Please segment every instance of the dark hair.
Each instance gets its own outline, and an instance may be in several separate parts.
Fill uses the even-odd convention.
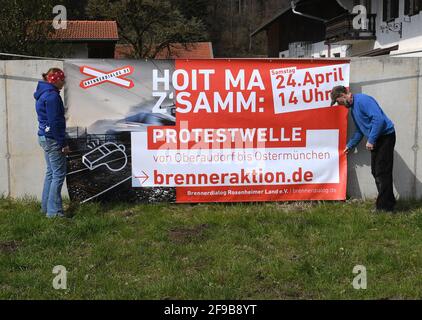
[[[331,101],[332,99],[331,105],[334,105],[336,102],[337,98],[341,96],[343,94],[347,94],[348,92],[347,88],[343,86],[337,86],[333,88],[330,94],[331,96]]]
[[[47,81],[47,77],[49,74],[59,71],[63,71],[59,68],[50,68],[47,72],[42,74],[42,77],[44,81]]]

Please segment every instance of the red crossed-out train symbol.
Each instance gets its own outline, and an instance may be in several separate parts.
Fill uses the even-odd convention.
[[[131,66],[125,66],[118,69],[107,72],[102,71],[88,66],[80,66],[80,72],[86,75],[91,76],[91,78],[81,81],[80,85],[83,89],[87,89],[107,82],[129,89],[135,86],[133,81],[122,77],[132,74],[134,72],[134,68]]]

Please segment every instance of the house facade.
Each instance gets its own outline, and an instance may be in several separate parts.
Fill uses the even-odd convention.
[[[268,47],[268,57],[337,57],[390,55],[397,56],[422,56],[422,0],[305,0],[303,1],[293,1],[292,6],[265,23],[251,34],[251,37],[262,31],[266,31],[268,43],[277,44],[278,50]],[[303,25],[308,29],[311,19],[320,30],[315,40],[310,40],[300,32],[295,32]],[[290,36],[288,40],[281,35],[290,31]],[[291,20],[292,15],[297,15],[293,24]],[[319,12],[327,10],[324,15]],[[314,32],[318,29],[308,30]]]
[[[84,21],[67,21],[66,29],[53,29],[48,35],[49,41],[54,42],[69,49],[66,58],[114,58],[116,44],[119,40],[118,29],[116,21]]]

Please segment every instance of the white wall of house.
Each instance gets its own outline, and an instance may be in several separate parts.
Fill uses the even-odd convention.
[[[376,41],[365,41],[353,44],[349,54],[352,55],[367,51],[374,49],[391,47],[392,46],[399,45],[399,49],[390,53],[392,55],[412,57],[413,56],[422,57],[422,11],[421,11],[414,15],[408,16],[404,14],[405,8],[405,0],[399,0],[399,16],[393,21],[389,23],[391,25],[395,23],[401,24],[402,30],[402,36],[398,33],[384,28],[387,24],[387,23],[383,21],[383,0],[372,0],[371,3],[370,13],[376,14]],[[349,9],[353,7],[353,0],[341,0],[340,2],[346,5]]]
[[[279,57],[282,58],[288,58],[289,56],[289,50],[284,50],[286,51],[279,52]]]
[[[386,22],[382,21],[383,17],[383,0],[373,0],[371,13],[375,13],[377,15],[376,20],[376,40],[374,44],[374,49],[390,47],[390,46],[399,45],[399,50],[389,53],[393,55],[401,54],[404,56],[417,56],[422,57],[422,11],[412,16],[404,16],[405,4],[405,0],[399,0],[399,17],[394,20],[395,23],[402,23],[402,38],[398,32],[395,32],[382,29],[382,26],[386,26]],[[415,53],[414,51],[420,51]]]
[[[422,47],[422,12],[418,12],[417,14],[410,16],[404,15],[405,7],[405,0],[399,0],[399,17],[394,20],[395,23],[402,23],[402,37],[398,34],[400,33],[381,29],[387,24],[383,20],[383,0],[372,0],[370,10],[368,13],[376,14],[376,40],[373,48],[383,48],[399,44],[399,50],[412,50],[416,48],[418,49]],[[336,0],[351,12],[353,7],[354,0]],[[365,1],[361,1],[363,4]]]
[[[399,45],[398,50],[389,53],[394,56],[413,57],[422,57],[422,10],[413,16],[408,16],[404,14],[405,8],[405,0],[399,0],[399,17],[388,24],[392,25],[394,23],[401,24],[402,32],[402,36],[397,32],[392,31],[385,28],[387,23],[383,21],[383,0],[372,0],[370,12],[369,13],[376,14],[376,41],[359,41],[349,45],[332,45],[331,52],[331,57],[336,56],[333,54],[340,54],[340,57],[344,57],[354,55],[375,49],[389,47]],[[328,57],[328,47],[323,42],[313,43],[312,57]],[[342,0],[341,2],[349,8],[353,8],[353,0]],[[279,53],[279,57],[289,57],[289,51],[287,50]]]
[[[312,57],[316,58],[325,57],[329,57],[329,49],[328,45],[325,44],[324,41],[320,41],[322,42],[315,43],[313,44],[312,53]],[[347,55],[348,47],[350,46],[344,45],[331,45],[330,51],[331,55],[330,57],[346,57]]]
[[[329,57],[328,53],[329,49],[327,45],[323,41],[315,43],[312,44],[311,57],[316,58],[320,58]],[[331,57],[345,57],[348,55],[347,53],[350,46],[346,45],[331,45]],[[279,57],[282,58],[287,58],[290,56],[289,51],[290,50],[286,50],[279,53]]]

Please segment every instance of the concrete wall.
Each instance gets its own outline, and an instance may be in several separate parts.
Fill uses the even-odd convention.
[[[13,197],[35,196],[39,198],[42,190],[45,165],[42,150],[38,144],[37,137],[37,120],[34,102],[33,94],[42,73],[53,67],[63,68],[63,63],[59,61],[52,61],[29,60],[25,61],[0,61],[0,186],[0,194],[9,195]],[[64,186],[62,194],[67,195],[67,190]]]
[[[4,61],[0,61],[0,194],[4,194],[6,195],[10,193],[9,184],[9,178],[8,149],[7,138],[8,132],[7,127],[7,123],[8,115],[7,117],[6,98],[6,82],[3,76],[5,72],[6,63]]]
[[[374,96],[395,124],[397,133],[397,142],[395,150],[395,162],[394,173],[396,194],[401,198],[422,198],[422,160],[419,147],[422,141],[421,117],[422,95],[422,58],[398,58],[389,56],[377,58],[354,58],[351,62],[351,89],[355,92],[367,93]],[[45,166],[42,152],[37,142],[37,124],[32,95],[41,74],[53,66],[62,67],[62,63],[57,61],[0,61],[0,193],[14,197],[21,197],[27,195],[40,197]],[[357,198],[373,198],[376,194],[375,184],[370,172],[370,153],[364,149],[367,140],[363,140],[354,153],[349,156],[348,171],[348,195]],[[353,121],[349,118],[349,135],[354,131]],[[64,188],[64,196],[68,192]]]
[[[387,56],[378,58],[356,58],[351,61],[351,91],[360,92],[374,96],[384,111],[394,123],[396,128],[397,140],[395,149],[394,182],[395,191],[399,198],[422,198],[422,177],[421,173],[422,167],[422,161],[419,147],[422,140],[420,131],[421,123],[420,113],[422,105],[422,83],[421,79],[422,59],[418,58],[400,58]],[[363,198],[373,198],[376,194],[376,188],[370,172],[370,152],[365,150],[366,139],[363,139],[355,153],[349,156],[348,171],[348,192],[352,197]],[[354,129],[353,121],[349,119],[349,137]]]

